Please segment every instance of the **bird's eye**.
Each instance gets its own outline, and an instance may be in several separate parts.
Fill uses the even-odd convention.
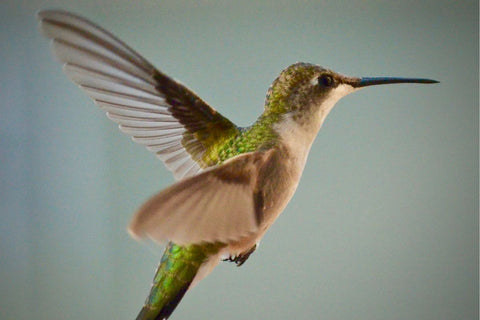
[[[333,86],[334,82],[334,80],[332,76],[327,74],[322,74],[324,75],[319,76],[318,80],[318,84],[324,87],[329,87]]]

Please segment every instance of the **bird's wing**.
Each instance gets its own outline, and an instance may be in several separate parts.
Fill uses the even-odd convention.
[[[129,229],[132,235],[138,238],[147,237],[159,242],[169,240],[179,244],[185,244],[207,242],[227,242],[237,240],[258,230],[259,225],[262,220],[263,200],[258,197],[260,193],[256,190],[258,173],[263,167],[269,165],[268,159],[273,150],[259,151],[239,155],[212,169],[207,170],[195,176],[183,180],[160,192],[145,203],[137,212],[131,222]]]
[[[177,179],[194,175],[204,168],[214,165],[219,161],[212,153],[215,144],[238,133],[238,128],[188,89],[159,71],[140,55],[110,33],[85,19],[67,12],[54,10],[40,12],[38,16],[42,33],[52,40],[53,51],[64,66],[64,70],[68,77],[88,94],[100,108],[107,112],[107,116],[119,125],[120,130],[132,137],[135,142],[146,146],[148,150],[156,154],[174,174]]]

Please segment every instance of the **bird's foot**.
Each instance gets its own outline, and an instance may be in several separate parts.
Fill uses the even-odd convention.
[[[248,250],[239,254],[240,255],[235,256],[231,256],[225,259],[222,260],[224,261],[232,262],[236,263],[237,267],[239,267],[244,264],[249,257],[256,249],[257,245],[256,244],[253,246]]]

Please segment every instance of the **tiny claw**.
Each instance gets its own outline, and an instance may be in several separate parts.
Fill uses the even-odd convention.
[[[227,258],[222,260],[223,261],[234,262],[237,266],[238,267],[242,266],[253,252],[256,250],[257,245],[256,244],[253,246],[248,250],[244,252],[243,252],[237,256],[231,256]]]

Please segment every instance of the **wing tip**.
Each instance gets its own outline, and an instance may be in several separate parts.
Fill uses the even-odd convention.
[[[131,223],[130,225],[127,229],[127,231],[130,237],[137,241],[139,241],[143,239],[144,237],[137,231],[139,230],[134,229],[134,228]]]
[[[146,237],[144,231],[142,231],[139,225],[138,212],[133,216],[133,217],[129,225],[128,226],[127,231],[132,238],[138,241]]]
[[[40,9],[42,10],[38,10],[35,15],[38,20],[41,21],[47,19],[60,12],[64,12],[64,11],[57,9]]]
[[[41,9],[36,12],[36,16],[38,20],[53,19],[55,19],[55,16],[59,17],[60,16],[68,17],[73,18],[71,17],[77,18],[84,19],[79,16],[69,11],[61,9]]]
[[[36,19],[40,21],[43,20],[49,10],[48,9],[46,10],[37,10],[37,12],[35,14]]]

